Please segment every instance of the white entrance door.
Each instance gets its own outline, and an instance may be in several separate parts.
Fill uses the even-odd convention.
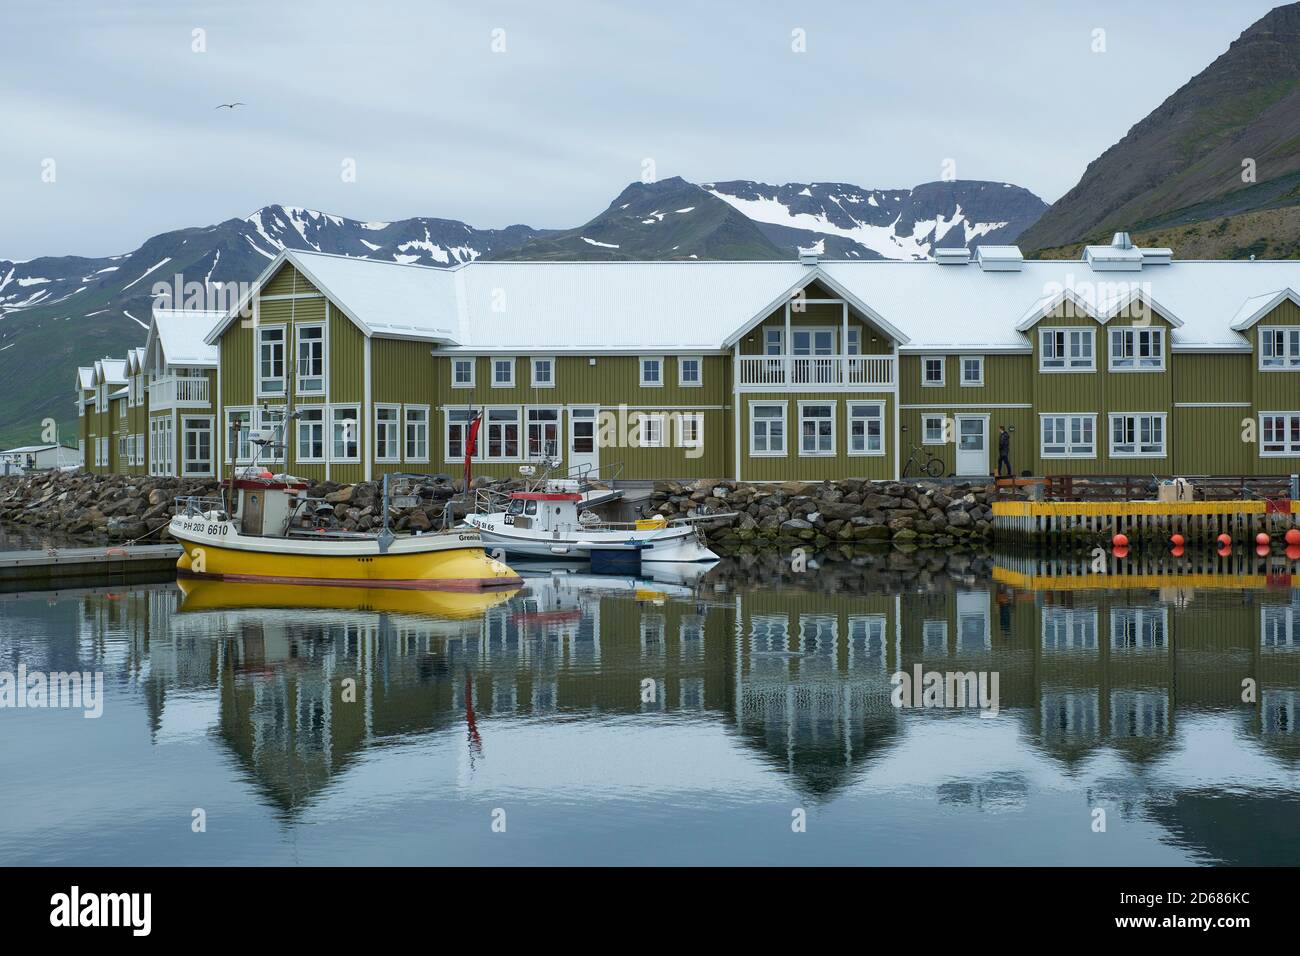
[[[588,473],[595,476],[599,466],[599,452],[597,438],[597,424],[599,409],[593,406],[569,408],[569,467],[574,474]]]
[[[988,444],[988,417],[981,415],[956,415],[957,442],[955,471],[958,476],[986,476],[990,475]]]

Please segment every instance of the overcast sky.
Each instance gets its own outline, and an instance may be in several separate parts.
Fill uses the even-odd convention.
[[[940,178],[946,158],[955,161],[958,178],[1013,181],[1052,201],[1077,181],[1085,166],[1277,3],[1266,0],[1220,0],[832,2],[466,2],[355,0],[336,2],[4,0],[0,34],[0,258],[126,253],[157,232],[245,216],[265,204],[299,205],[369,221],[424,215],[465,220],[477,227],[578,225],[596,214],[652,160],[658,178],[680,175],[690,180],[843,181],[866,187],[906,187]],[[1092,52],[1096,29],[1105,30],[1105,53]],[[794,30],[804,31],[806,53],[792,50]],[[248,104],[232,112],[212,107],[233,100]],[[347,160],[355,161],[355,182],[342,178]]]

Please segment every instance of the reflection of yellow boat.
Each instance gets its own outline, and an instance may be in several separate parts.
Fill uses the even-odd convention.
[[[207,580],[181,577],[176,581],[184,596],[180,610],[184,612],[223,610],[280,608],[338,610],[351,610],[427,616],[455,620],[469,619],[480,616],[491,608],[510,599],[518,589],[482,591],[451,591],[374,588],[301,587],[286,588],[281,585]]]

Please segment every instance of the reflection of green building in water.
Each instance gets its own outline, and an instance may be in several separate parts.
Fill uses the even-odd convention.
[[[972,710],[895,709],[890,675],[917,665],[940,672],[997,672],[1001,722],[1010,722],[1029,747],[1080,775],[1097,753],[1120,753],[1135,772],[1156,773],[1179,751],[1182,724],[1228,716],[1238,745],[1290,773],[1300,754],[1300,603],[1292,590],[1073,589],[1064,578],[1055,589],[1027,590],[1000,581],[915,591],[850,593],[856,579],[831,569],[802,580],[742,590],[686,589],[576,576],[545,578],[479,617],[455,621],[379,610],[226,609],[177,614],[174,590],[87,597],[83,604],[83,643],[117,630],[129,636],[111,667],[140,680],[155,733],[167,733],[169,711],[204,698],[212,703],[211,727],[273,804],[290,814],[333,784],[367,749],[431,734],[455,734],[470,750],[492,756],[494,731],[519,718],[571,722],[632,719],[719,724],[748,752],[810,799],[831,798],[907,746],[911,729],[943,733],[941,721],[972,719]],[[989,780],[951,779],[939,765],[930,770],[941,800],[982,804],[1017,798],[1025,783],[989,767]],[[1242,703],[1242,680],[1258,684],[1255,703]]]

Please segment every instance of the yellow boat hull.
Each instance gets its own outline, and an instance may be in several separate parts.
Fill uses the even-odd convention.
[[[521,587],[522,579],[505,564],[488,556],[481,547],[463,547],[401,553],[331,554],[278,553],[240,548],[228,548],[212,542],[181,541],[185,549],[177,563],[178,575],[237,582],[362,588],[472,590]]]

